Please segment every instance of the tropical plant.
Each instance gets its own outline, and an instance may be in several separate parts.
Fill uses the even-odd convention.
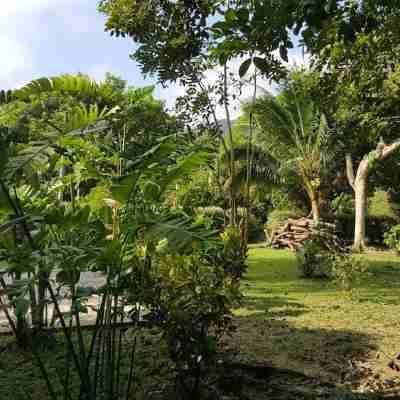
[[[254,110],[258,131],[258,139],[263,145],[267,153],[279,162],[282,177],[291,173],[295,173],[308,196],[314,221],[320,220],[320,199],[321,183],[324,178],[324,174],[334,153],[330,140],[330,131],[326,117],[318,108],[316,104],[307,92],[306,83],[307,76],[303,76],[303,72],[293,73],[292,79],[288,82],[277,96],[268,95],[258,98]]]
[[[325,17],[320,19],[324,24],[315,24],[314,29],[310,31],[308,37],[304,37],[308,49],[313,56],[321,77],[317,95],[322,106],[331,116],[341,133],[341,139],[345,145],[344,150],[348,183],[354,192],[355,206],[353,249],[361,252],[366,246],[366,229],[368,188],[379,176],[378,187],[385,181],[390,188],[397,178],[392,173],[395,163],[394,157],[400,147],[400,141],[398,135],[398,95],[399,33],[394,22],[399,19],[397,3],[377,0],[361,0],[356,2],[348,1],[332,1],[332,7]],[[323,7],[323,4],[314,3],[315,7]]]
[[[332,256],[318,238],[314,238],[305,242],[296,252],[296,256],[301,278],[319,278],[328,279],[332,277]]]
[[[230,150],[228,153],[224,152],[220,158],[220,162],[222,169],[222,173],[225,178],[224,188],[228,193],[231,186],[233,189],[236,197],[239,197],[240,193],[245,193],[245,189],[248,177],[250,186],[256,186],[259,188],[270,188],[277,183],[277,177],[278,165],[276,159],[266,152],[259,146],[252,146],[252,164],[250,169],[248,172],[247,153],[247,144],[238,144],[233,147],[235,163],[235,175],[229,177],[228,170],[228,164],[230,156]]]
[[[362,258],[344,253],[345,254],[338,254],[333,255],[332,262],[332,276],[334,281],[343,292],[350,297],[354,296],[357,287],[366,277],[368,273],[368,264]]]
[[[214,347],[200,349],[197,344],[212,340],[216,327],[221,329],[227,324],[231,297],[221,297],[222,292],[239,289],[229,272],[215,262],[224,248],[217,234],[203,221],[167,207],[165,201],[178,182],[209,163],[211,157],[208,147],[188,142],[184,134],[169,135],[172,119],[161,117],[144,131],[131,118],[160,107],[160,103],[152,101],[152,89],[112,93],[106,90],[107,100],[118,101],[118,108],[88,103],[92,96],[102,102],[100,87],[88,77],[65,77],[35,81],[14,95],[29,104],[39,98],[49,101],[51,94],[57,97],[57,107],[52,112],[39,108],[39,118],[26,126],[30,137],[26,143],[9,143],[9,156],[0,180],[2,217],[0,229],[3,273],[11,275],[15,285],[3,287],[17,318],[16,334],[28,342],[46,381],[52,400],[59,399],[55,385],[50,378],[35,345],[37,341],[30,326],[29,314],[38,330],[46,324],[60,324],[67,347],[65,363],[66,376],[60,379],[64,398],[94,399],[100,396],[112,398],[129,398],[132,388],[136,343],[127,336],[123,324],[130,321],[138,329],[145,308],[156,325],[172,338],[179,334],[187,345],[184,353],[177,352],[171,341],[170,350],[183,386],[186,378],[192,383],[193,368],[198,369],[197,357],[202,356],[201,365],[209,359]],[[163,273],[172,278],[174,269],[173,258],[179,254],[185,257],[183,276],[189,290],[182,299],[186,302],[188,293],[192,295],[190,317],[193,335],[180,330],[182,310],[175,306],[177,288],[162,279]],[[81,315],[88,312],[88,299],[96,293],[100,300],[95,327],[90,335],[83,332]],[[82,272],[98,271],[106,283],[100,288],[82,287],[80,283]],[[206,297],[212,299],[211,288],[215,289],[214,307],[210,314]],[[187,354],[190,368],[185,377],[181,367]],[[192,395],[197,394],[201,377],[197,374]],[[71,382],[72,376],[77,377],[79,384],[77,393]],[[200,290],[208,293],[201,301],[195,300]],[[61,312],[61,301],[70,304],[67,312]],[[128,366],[129,374],[123,378],[122,365]],[[67,104],[60,102],[60,94],[69,98]],[[53,315],[48,322],[48,308],[53,308]],[[40,314],[39,323],[35,324],[35,314]],[[42,127],[51,127],[53,131],[42,131]],[[74,106],[75,93],[80,104]],[[8,312],[11,327],[14,317]],[[197,319],[202,312],[205,318]]]
[[[388,246],[390,249],[394,249],[396,252],[400,254],[400,225],[394,225],[389,231],[384,234],[384,244]]]

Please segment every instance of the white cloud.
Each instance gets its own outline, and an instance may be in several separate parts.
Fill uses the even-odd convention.
[[[0,72],[0,89],[7,89],[14,86],[18,86],[30,80],[30,76],[32,72],[33,64],[32,54],[30,53],[29,49],[22,46],[19,42],[5,36],[0,36],[0,51],[3,56]]]
[[[43,25],[47,20],[49,14],[53,20],[56,15],[63,17],[62,24],[69,22],[70,26],[63,29],[67,34],[73,30],[73,25],[70,21],[78,18],[78,23],[75,21],[75,31],[80,27],[76,25],[81,24],[83,33],[87,31],[87,26],[91,25],[85,15],[75,18],[74,11],[76,11],[78,5],[84,6],[91,5],[95,11],[95,2],[92,0],[0,0],[0,53],[2,57],[0,68],[0,89],[5,89],[18,87],[28,82],[35,77],[35,68],[40,60],[38,58],[40,54],[32,52],[32,41],[37,40],[43,32]]]
[[[39,14],[48,10],[51,9],[57,8],[63,5],[68,5],[72,6],[74,2],[75,3],[82,2],[82,0],[3,0],[0,9],[0,17],[10,17],[26,15]]]

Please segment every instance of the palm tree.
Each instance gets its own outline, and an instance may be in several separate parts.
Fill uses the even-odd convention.
[[[254,107],[254,113],[257,124],[257,138],[263,145],[267,154],[275,158],[280,163],[280,171],[282,176],[295,173],[308,196],[314,221],[318,222],[320,218],[320,193],[321,181],[328,159],[333,155],[328,146],[330,132],[325,115],[319,110],[316,104],[308,94],[301,82],[297,82],[288,84],[278,96],[267,95],[259,98]]]

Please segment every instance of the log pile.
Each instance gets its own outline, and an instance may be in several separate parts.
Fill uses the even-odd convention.
[[[312,239],[318,238],[328,250],[334,250],[341,249],[343,246],[340,240],[336,234],[336,228],[335,224],[319,221],[321,222],[315,223],[312,219],[306,218],[302,218],[298,219],[288,219],[287,222],[273,232],[268,235],[266,231],[267,238],[269,238],[269,245],[274,248],[288,248],[293,251],[302,246],[305,241]]]

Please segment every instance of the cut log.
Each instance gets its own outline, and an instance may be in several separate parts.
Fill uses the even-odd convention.
[[[301,227],[308,227],[312,221],[308,219],[302,218],[303,219],[296,220],[292,219],[288,219],[288,222],[289,224]]]
[[[306,241],[317,237],[328,250],[337,249],[343,247],[340,240],[336,234],[336,228],[335,224],[329,223],[322,221],[317,224],[308,218],[301,218],[299,219],[288,219],[282,226],[277,228],[274,235],[270,239],[270,245],[274,248],[288,248],[292,250],[295,250],[303,245]]]

